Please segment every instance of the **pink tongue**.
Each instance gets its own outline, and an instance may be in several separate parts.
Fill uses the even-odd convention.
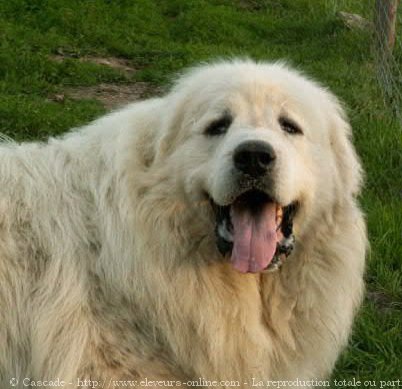
[[[254,215],[247,209],[234,205],[231,212],[232,223],[234,228],[234,242],[231,259],[232,264],[234,268],[243,273],[250,272],[258,272],[264,270],[272,260],[276,250],[277,239],[276,228],[276,203],[266,203],[261,211],[258,215]]]

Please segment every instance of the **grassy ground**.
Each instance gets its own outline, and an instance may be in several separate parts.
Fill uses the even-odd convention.
[[[63,132],[72,127],[85,123],[103,113],[105,109],[99,101],[71,98],[63,94],[68,88],[91,86],[110,83],[121,84],[140,82],[148,87],[168,85],[172,74],[185,66],[216,57],[239,55],[262,59],[285,58],[325,83],[346,102],[354,130],[356,145],[367,173],[365,190],[361,202],[367,215],[371,246],[366,279],[369,293],[356,324],[350,346],[340,359],[333,378],[377,381],[402,379],[402,246],[401,242],[402,220],[402,144],[401,129],[392,119],[392,114],[384,104],[380,92],[373,78],[374,70],[369,48],[371,38],[368,33],[347,30],[335,17],[336,4],[347,11],[364,11],[368,17],[372,3],[355,0],[342,1],[314,0],[87,0],[0,0],[0,131],[19,140],[40,139]],[[78,60],[87,56],[125,58],[133,71],[127,72],[97,63]],[[62,55],[64,60],[56,61],[54,55]]]

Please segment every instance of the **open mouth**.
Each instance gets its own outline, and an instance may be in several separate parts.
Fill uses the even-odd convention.
[[[220,206],[211,201],[216,217],[216,227],[215,232],[219,251],[225,256],[230,254],[230,260],[234,268],[243,273],[255,273],[265,271],[273,271],[279,268],[293,250],[295,239],[292,231],[293,227],[293,219],[298,207],[296,202],[286,206],[282,207],[262,191],[252,189],[238,196],[233,203],[227,206]]]

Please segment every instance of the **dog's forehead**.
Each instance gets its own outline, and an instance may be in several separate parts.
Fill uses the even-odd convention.
[[[299,111],[297,101],[292,93],[287,91],[280,83],[267,80],[261,82],[257,79],[233,83],[222,88],[216,87],[212,81],[210,85],[204,85],[197,95],[187,102],[188,113],[193,117],[214,116],[218,116],[223,113],[228,113],[235,118],[245,120],[256,125],[273,118],[282,113]],[[191,107],[188,105],[191,100]]]
[[[255,78],[246,82],[239,83],[223,97],[219,105],[226,108],[240,125],[244,125],[256,127],[263,127],[270,126],[277,121],[279,117],[288,117],[303,125],[310,120],[310,115],[314,115],[314,107],[306,107],[306,103],[307,97],[290,88],[285,84],[277,80]]]
[[[307,80],[301,80],[297,77],[293,79],[278,76],[273,72],[268,71],[264,73],[249,74],[237,73],[230,75],[229,73],[223,87],[212,78],[206,86],[210,91],[206,96],[214,95],[213,99],[208,98],[207,103],[219,103],[219,105],[225,105],[234,113],[247,115],[252,113],[261,115],[265,115],[275,113],[286,110],[299,110],[300,105],[304,106],[314,92],[312,87]],[[301,86],[297,81],[305,81]]]
[[[184,98],[186,109],[186,122],[201,119],[208,121],[213,120],[225,111],[230,113],[238,123],[254,126],[265,126],[277,121],[280,116],[287,116],[295,120],[301,125],[305,124],[311,128],[311,123],[323,122],[325,114],[320,107],[325,105],[326,96],[321,86],[298,72],[282,64],[259,64],[243,62],[200,67],[190,72],[179,83],[176,90]]]
[[[296,106],[293,97],[287,95],[285,88],[281,87],[278,83],[268,82],[265,79],[264,82],[258,82],[258,80],[254,80],[254,82],[247,82],[239,84],[232,92],[226,96],[226,103],[230,111],[237,116],[258,120],[268,117],[274,116],[279,112],[284,110],[291,109]]]

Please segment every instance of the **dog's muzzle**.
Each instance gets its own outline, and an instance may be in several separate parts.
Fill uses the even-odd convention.
[[[276,159],[275,151],[270,144],[260,141],[246,141],[237,146],[233,153],[233,163],[237,176],[237,192],[230,196],[233,200],[228,204],[221,206],[210,199],[216,216],[216,226],[215,230],[217,246],[222,255],[230,255],[230,259],[234,268],[243,273],[252,272],[272,271],[278,269],[293,250],[295,239],[293,233],[293,219],[297,209],[297,201],[286,206],[281,206],[270,194],[273,185],[272,176]]]

